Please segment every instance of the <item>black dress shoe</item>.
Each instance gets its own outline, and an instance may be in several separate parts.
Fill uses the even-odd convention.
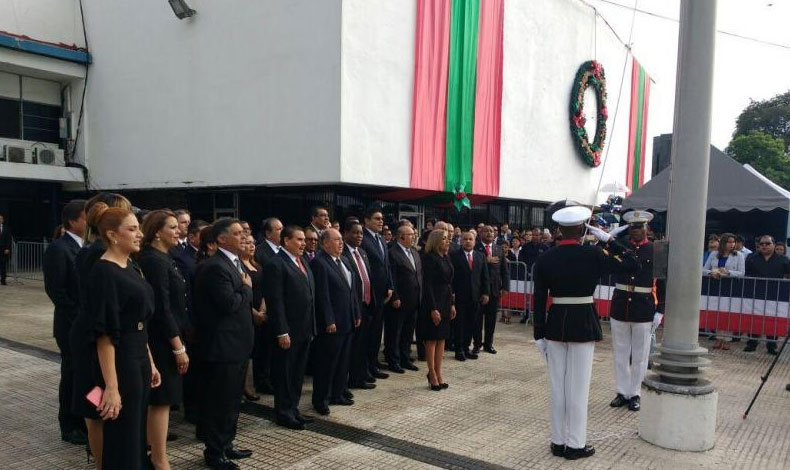
[[[353,405],[355,401],[341,397],[339,398],[330,400],[330,404],[334,405],[349,406]]]
[[[239,466],[230,460],[224,457],[217,459],[205,459],[205,465],[214,470],[238,470]]]
[[[249,458],[253,454],[252,450],[244,449],[232,449],[232,448],[225,451],[225,457],[228,459],[235,460]]]
[[[624,406],[630,402],[621,394],[617,394],[617,396],[610,402],[609,406],[611,407],[618,408]]]
[[[469,351],[465,352],[464,353],[466,359],[475,360],[479,358],[478,354],[473,353]]]
[[[790,391],[790,383],[786,385],[786,390],[789,391]]]
[[[488,347],[484,347],[484,351],[490,354],[497,354],[497,352],[492,345]]]
[[[564,456],[566,446],[553,443],[551,443],[550,446],[551,452],[553,456],[562,457]]]
[[[82,431],[78,430],[74,430],[66,432],[62,432],[61,435],[63,441],[70,443],[74,445],[86,445],[88,441],[87,442],[87,437]]]
[[[564,457],[569,460],[574,460],[582,458],[586,458],[591,456],[595,454],[595,449],[591,446],[586,446],[580,449],[568,447],[566,446],[565,450]]]
[[[350,400],[354,398],[354,394],[350,391],[349,390],[345,390],[343,393],[343,397]]]
[[[304,416],[300,414],[296,416],[296,420],[304,425],[311,424],[315,422],[314,418]]]
[[[449,388],[449,384],[447,383],[441,383],[438,385],[442,388],[440,389],[447,389]]]
[[[276,418],[276,424],[289,429],[296,430],[305,430],[304,424],[299,421],[295,419],[285,418]]]
[[[456,353],[455,355],[455,359],[462,362],[466,360],[466,358],[464,354],[462,353]]]
[[[369,375],[364,378],[364,382],[372,384],[376,382],[376,378],[371,375]]]
[[[474,348],[473,346],[472,353],[475,354],[479,354],[480,350],[480,348],[476,346]]]
[[[640,397],[638,396],[634,396],[629,400],[628,405],[628,409],[631,411],[639,411],[641,407],[640,401]]]
[[[419,371],[419,367],[418,367],[414,364],[410,362],[403,364],[400,366],[404,369],[415,371]]]
[[[379,379],[387,379],[389,376],[389,374],[382,372],[379,370],[376,371],[372,373],[372,374],[374,378]]]
[[[405,370],[401,367],[397,365],[390,365],[387,369],[394,373],[403,374],[405,373]]]
[[[370,390],[375,389],[376,385],[372,383],[363,383],[361,384],[351,384],[350,383],[349,388],[353,389]]]
[[[330,410],[328,406],[321,404],[313,404],[313,408],[317,411],[316,412],[323,416],[326,416],[330,414]]]

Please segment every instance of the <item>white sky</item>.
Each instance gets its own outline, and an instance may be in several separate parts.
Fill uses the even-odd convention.
[[[728,144],[734,131],[736,118],[751,99],[762,100],[790,90],[790,0],[718,0],[717,30],[733,33],[787,46],[782,48],[717,33],[713,98],[713,110],[712,143],[723,150]],[[633,15],[632,7],[667,17],[678,19],[680,0],[586,0],[607,20],[623,40],[627,42],[633,16],[634,22],[632,41],[633,54],[656,82],[651,92],[648,133],[650,137],[672,132],[678,34],[678,23],[639,12]],[[630,67],[627,71],[626,81],[630,83]],[[622,93],[629,93],[631,88],[625,88]],[[627,6],[622,8],[612,3]],[[628,110],[619,110],[626,115]]]

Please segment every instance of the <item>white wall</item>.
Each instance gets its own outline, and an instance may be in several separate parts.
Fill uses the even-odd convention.
[[[190,5],[199,12],[194,18],[178,21],[166,1],[118,2],[86,0],[84,5],[93,61],[87,99],[88,161],[94,188],[143,188],[311,183],[339,181],[340,175],[339,153],[340,141],[340,0],[237,0],[229,2],[190,0]]]
[[[82,26],[79,9],[79,0],[1,0],[0,5],[0,30],[19,35],[25,35],[36,40],[85,47]]]

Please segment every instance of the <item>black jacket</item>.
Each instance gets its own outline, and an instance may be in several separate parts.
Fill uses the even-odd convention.
[[[499,297],[501,290],[509,291],[509,281],[510,279],[508,263],[501,247],[492,243],[491,248],[492,256],[500,258],[498,263],[488,263],[490,290],[490,295],[494,297]],[[479,251],[486,259],[485,245],[481,245]]]
[[[641,322],[652,322],[655,312],[663,312],[665,300],[665,281],[658,278],[655,282],[655,297],[652,293],[644,293],[628,292],[617,289],[613,291],[610,317],[620,321]],[[654,288],[653,267],[653,243],[649,242],[640,246],[636,246],[629,242],[627,245],[639,262],[641,267],[635,271],[626,271],[618,270],[614,276],[615,283],[648,288]]]
[[[341,269],[328,253],[322,250],[316,254],[310,265],[315,281],[316,328],[318,334],[326,334],[326,326],[336,324],[337,334],[347,334],[353,332],[355,321],[360,318],[360,312],[355,283],[353,269],[342,256],[339,258],[350,274],[351,280],[350,284]]]
[[[423,283],[422,274],[422,265],[419,253],[413,248],[409,248],[415,263],[416,269],[412,265],[402,247],[397,243],[389,249],[389,254],[391,277],[393,285],[393,294],[392,301],[401,300],[400,310],[406,311],[410,312],[419,307],[422,294],[422,287]]]
[[[363,237],[362,246],[367,254],[370,262],[372,293],[377,306],[380,306],[386,296],[386,291],[392,288],[392,283],[389,264],[389,258],[387,248],[381,239],[381,246],[367,228],[363,228]],[[380,247],[383,246],[383,255]]]
[[[186,329],[192,329],[196,323],[196,319],[193,304],[194,281],[197,265],[197,251],[189,244],[175,259],[176,264],[181,274],[184,278],[186,282],[186,304],[187,318]]]
[[[534,338],[566,342],[585,342],[602,340],[602,333],[597,312],[593,303],[577,305],[563,305],[553,304],[547,312],[546,306],[549,294],[553,297],[580,297],[593,296],[596,288],[602,276],[615,271],[633,272],[639,269],[639,261],[619,243],[615,241],[607,244],[605,250],[596,246],[584,246],[576,244],[557,245],[538,258],[535,268],[534,293],[535,300],[534,313]]]
[[[466,253],[463,249],[449,254],[454,269],[453,286],[456,303],[465,302],[477,303],[482,295],[490,295],[490,288],[489,271],[484,254],[477,251],[472,250],[473,262],[472,268],[470,271]]]
[[[49,245],[46,250],[43,257],[43,269],[45,288],[46,293],[55,306],[53,326],[53,336],[57,338],[67,338],[72,325],[80,310],[79,279],[75,263],[75,258],[81,247],[68,233]]]
[[[313,274],[308,264],[304,265],[307,275],[303,274],[283,248],[279,253],[271,257],[263,269],[263,280],[264,298],[266,302],[270,325],[274,336],[288,334],[292,341],[311,340],[316,334],[315,314],[315,287]]]
[[[260,266],[263,267],[268,262],[270,258],[276,254],[274,250],[269,246],[268,242],[264,239],[256,248],[254,253],[254,257]]]
[[[215,255],[203,261],[195,276],[194,306],[198,323],[197,327],[201,346],[201,359],[210,362],[240,362],[248,359],[253,349],[254,329],[251,312],[253,295],[252,289],[243,283],[240,273],[225,253],[218,251]]]
[[[154,290],[155,306],[154,314],[149,323],[149,336],[161,340],[167,341],[176,336],[182,336],[188,325],[187,314],[187,290],[186,281],[177,267],[175,262],[168,253],[161,252],[152,247],[148,246],[143,248],[138,258],[138,263],[146,279]]]
[[[3,256],[6,249],[11,250],[12,246],[12,235],[8,228],[8,224],[3,224],[3,230],[0,234],[0,256]]]

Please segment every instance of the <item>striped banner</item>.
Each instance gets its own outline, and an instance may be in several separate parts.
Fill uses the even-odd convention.
[[[645,149],[648,118],[649,93],[650,89],[650,78],[637,60],[633,57],[632,68],[629,130],[628,155],[626,173],[626,184],[633,192],[644,184]]]
[[[411,188],[494,196],[499,195],[499,182],[503,54],[504,0],[417,0],[417,15],[411,173]]]

